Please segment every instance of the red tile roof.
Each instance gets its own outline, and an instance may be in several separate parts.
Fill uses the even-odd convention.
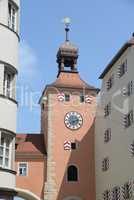
[[[45,154],[45,150],[44,139],[43,134],[17,134],[16,137],[16,153],[28,153],[28,152],[30,153]]]

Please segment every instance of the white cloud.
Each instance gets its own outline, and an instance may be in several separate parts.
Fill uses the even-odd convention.
[[[29,78],[35,74],[36,74],[36,69],[38,68],[36,68],[38,61],[37,57],[35,52],[25,40],[24,40],[20,43],[19,56],[19,78],[24,78],[29,77]]]

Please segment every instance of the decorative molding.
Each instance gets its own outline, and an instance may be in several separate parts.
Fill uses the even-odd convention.
[[[25,159],[32,160],[44,160],[45,156],[45,154],[35,153],[37,152],[33,153],[35,152],[16,152],[15,155],[15,159],[20,161],[21,160]]]

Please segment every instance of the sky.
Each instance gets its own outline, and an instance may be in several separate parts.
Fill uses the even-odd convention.
[[[55,1],[51,0],[40,0],[36,1],[30,0],[21,0],[20,38],[19,59],[19,71],[17,85],[17,99],[19,103],[17,122],[17,133],[40,133],[40,108],[38,101],[45,86],[55,80],[57,75],[57,71],[56,54],[59,47],[65,40],[64,26],[62,22],[62,19],[67,16],[71,18],[71,22],[70,39],[79,49],[78,69],[82,79],[97,87],[101,87],[101,82],[98,78],[100,74],[118,50],[131,36],[134,31],[134,0],[67,0],[59,0]]]

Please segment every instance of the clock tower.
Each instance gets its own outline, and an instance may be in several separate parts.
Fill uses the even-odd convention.
[[[65,21],[66,40],[60,47],[57,54],[58,72],[56,81],[51,84],[46,86],[40,99],[41,111],[41,131],[44,135],[44,140],[46,145],[47,159],[47,167],[46,165],[47,173],[45,184],[44,199],[49,200],[95,200],[95,179],[94,146],[94,123],[96,108],[96,96],[99,90],[92,86],[91,86],[81,79],[77,69],[78,49],[70,42],[68,37],[69,29],[69,20],[67,17]]]

